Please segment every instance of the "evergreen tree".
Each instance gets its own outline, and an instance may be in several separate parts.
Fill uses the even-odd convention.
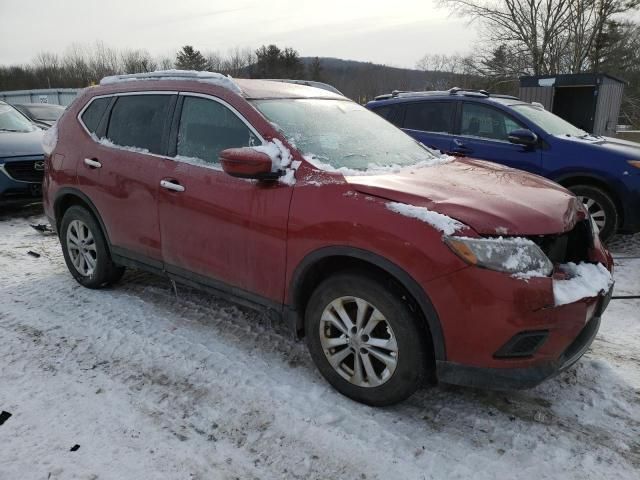
[[[184,70],[206,71],[210,68],[208,60],[204,57],[200,51],[195,49],[189,45],[185,45],[177,54],[175,66],[176,68]]]

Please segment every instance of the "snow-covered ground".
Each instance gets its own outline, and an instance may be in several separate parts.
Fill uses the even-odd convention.
[[[13,415],[0,426],[0,480],[61,479],[269,479],[273,478],[326,479],[420,479],[435,478],[514,479],[640,479],[640,300],[612,300],[592,350],[571,370],[529,391],[502,393],[446,386],[424,389],[399,406],[382,409],[359,405],[337,394],[317,373],[302,343],[294,343],[281,325],[269,325],[265,317],[180,286],[176,297],[168,280],[131,270],[113,289],[94,291],[82,288],[67,273],[56,236],[39,234],[27,225],[45,220],[39,215],[27,217],[0,215],[0,409]],[[640,257],[640,243],[634,238],[612,243],[621,254],[616,267],[616,294],[640,294]],[[38,259],[27,254],[29,250],[42,254]]]

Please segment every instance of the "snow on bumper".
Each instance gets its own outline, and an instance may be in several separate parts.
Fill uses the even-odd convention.
[[[607,280],[607,288],[570,303],[556,304],[553,285],[557,280],[547,277],[537,277],[523,281],[502,273],[474,267],[470,267],[428,283],[427,292],[439,316],[444,336],[446,357],[437,363],[438,377],[441,382],[497,388],[527,388],[533,386],[576,361],[589,346],[598,329],[600,316],[607,306],[614,285]],[[540,342],[530,353],[500,356],[501,349],[519,335],[540,334]],[[575,277],[560,281],[571,282]]]

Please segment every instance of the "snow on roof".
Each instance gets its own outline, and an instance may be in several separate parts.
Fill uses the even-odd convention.
[[[125,82],[141,80],[190,80],[213,84],[226,88],[238,94],[242,94],[242,90],[238,85],[231,77],[219,73],[202,71],[170,69],[166,70],[132,74],[118,75],[105,77],[100,81],[100,85],[107,85]]]

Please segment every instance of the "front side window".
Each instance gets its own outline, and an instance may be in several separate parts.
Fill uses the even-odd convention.
[[[438,133],[452,133],[452,123],[454,107],[454,102],[420,102],[418,103],[410,103],[406,105],[404,124],[404,128],[408,129]]]
[[[244,122],[231,110],[218,102],[206,98],[185,96],[180,119],[177,144],[177,156],[194,158],[209,164],[217,164],[219,160],[219,154],[223,149],[256,145],[260,143]]]
[[[162,154],[162,139],[171,101],[171,95],[133,95],[119,96],[112,110],[106,137],[115,144],[124,147],[133,147],[158,154]]]
[[[507,115],[500,111],[483,105],[470,103],[463,103],[462,114],[461,135],[466,136],[483,138],[508,142],[508,135],[511,131],[525,127]]]
[[[104,114],[111,100],[111,97],[104,97],[102,98],[98,98],[92,101],[84,111],[81,116],[82,122],[90,133],[95,133]]]

